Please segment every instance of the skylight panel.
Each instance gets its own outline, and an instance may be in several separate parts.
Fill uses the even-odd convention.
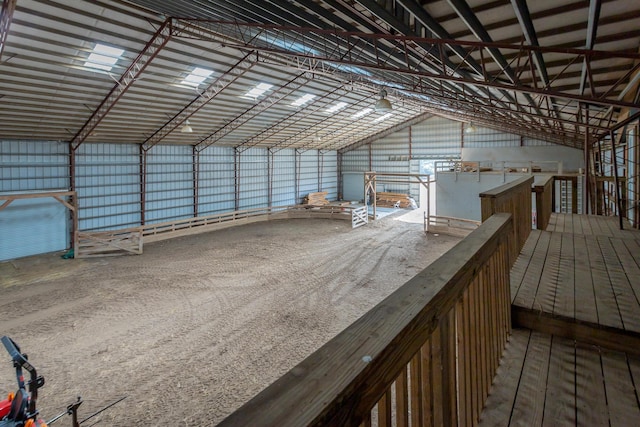
[[[351,116],[352,119],[357,119],[362,117],[372,112],[374,110],[371,108],[367,108],[358,112]]]
[[[97,43],[84,64],[85,67],[100,69],[106,71],[110,71],[120,58],[121,58],[125,50]]]
[[[342,109],[347,106],[347,103],[345,102],[339,102],[326,110],[327,113],[333,113],[337,111]]]
[[[243,97],[252,98],[254,99],[259,97],[265,93],[267,91],[273,87],[273,85],[265,83],[259,83],[252,89],[246,93]]]
[[[391,114],[393,113],[388,113],[384,115],[373,120],[373,123],[381,122],[381,121],[385,120],[393,115]]]
[[[310,101],[316,97],[316,95],[310,94],[305,94],[292,103],[291,105],[296,107],[301,106],[305,104]]]
[[[186,76],[184,80],[180,83],[182,84],[197,87],[213,73],[213,71],[207,69],[196,67],[190,74]]]

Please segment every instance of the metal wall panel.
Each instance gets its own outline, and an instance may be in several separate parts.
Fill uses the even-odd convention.
[[[337,200],[338,196],[337,158],[337,151],[331,151],[329,152],[320,152],[321,166],[321,181],[319,186],[322,191],[327,191],[327,199],[332,201]]]
[[[194,213],[193,168],[192,146],[177,146],[159,145],[150,150],[147,155],[147,170],[145,212],[145,223],[154,223],[192,217]]]
[[[295,153],[295,149],[283,149],[272,153],[271,158],[272,166],[272,206],[279,206],[292,205],[296,204],[296,195],[295,190],[296,180]]]
[[[205,216],[224,212],[233,211],[235,207],[235,186],[234,163],[234,151],[233,147],[211,146],[205,149],[199,154],[198,177],[198,216]]]
[[[268,173],[267,148],[250,148],[239,154],[239,210],[263,207],[268,205]]]
[[[462,136],[462,123],[439,117],[432,117],[422,122],[411,127],[411,137],[412,157],[416,159],[441,159],[456,158],[460,155]]]
[[[75,182],[78,195],[79,213],[79,230],[104,230],[134,227],[140,225],[141,219],[140,211],[141,207],[140,168],[139,146],[131,144],[103,144],[87,143],[80,146],[76,152]]]
[[[34,198],[14,201],[0,212],[0,261],[65,249],[70,246],[70,212],[66,207],[52,198]],[[54,142],[0,141],[0,193],[25,193],[51,191],[69,189],[69,163],[68,144]]]
[[[491,129],[483,128],[476,125],[476,131],[469,133],[464,133],[464,148],[482,148],[505,147],[517,147],[521,145],[521,137],[517,135],[506,133]]]
[[[369,170],[369,146],[365,145],[354,150],[346,152],[342,155],[342,172],[364,172]]]
[[[298,187],[297,202],[302,203],[304,197],[310,193],[319,191],[318,156],[318,152],[315,150],[308,150],[302,152],[298,151],[297,158],[297,173]]]
[[[522,141],[523,142],[523,146],[553,146],[557,144],[555,144],[545,141],[535,139],[527,137],[524,137]]]

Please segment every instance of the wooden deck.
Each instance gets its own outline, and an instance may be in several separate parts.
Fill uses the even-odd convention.
[[[480,418],[479,427],[532,426],[637,426],[640,422],[640,404],[636,390],[640,382],[640,357],[580,344],[568,339],[523,329],[514,329],[506,349],[484,409]]]
[[[640,232],[632,230],[619,230],[617,218],[552,213],[547,230],[533,230],[511,271],[511,285],[513,333],[503,357],[480,420],[480,426],[640,426]]]
[[[640,342],[640,232],[633,230],[618,230],[617,218],[564,214],[553,214],[546,231],[533,230],[511,272],[511,294],[515,325],[538,329],[532,322],[537,322],[540,327],[547,325],[546,332],[567,336],[559,331],[562,322],[570,328],[583,328],[583,333],[607,336],[617,335],[615,339],[628,338],[636,345]],[[601,345],[600,341],[591,343]]]

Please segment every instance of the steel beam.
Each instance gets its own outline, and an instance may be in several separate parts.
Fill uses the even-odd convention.
[[[17,0],[4,0],[2,4],[2,8],[0,10],[0,62],[1,60],[4,49],[8,35],[11,22],[13,18],[13,14],[15,10]]]
[[[274,91],[254,105],[226,123],[226,124],[201,140],[197,145],[199,152],[215,143],[267,109],[274,105],[287,96],[304,86],[310,79],[305,72],[299,74]]]
[[[595,43],[601,6],[601,0],[590,0],[589,10],[585,48],[588,49],[593,49]],[[579,92],[582,96],[584,92],[587,79],[588,65],[586,58],[583,62],[580,81],[580,88]],[[591,87],[592,93],[596,90],[592,87]]]
[[[208,88],[201,93],[178,113],[153,134],[142,144],[144,149],[148,150],[156,145],[170,133],[178,127],[199,110],[212,100],[220,93],[248,71],[258,62],[259,56],[256,52],[249,52],[215,80],[211,84]]]
[[[72,149],[75,150],[80,146],[129,88],[161,50],[168,42],[173,34],[173,18],[167,18],[136,58],[130,65],[90,117],[82,127],[71,140]]]
[[[394,40],[400,49],[409,41],[431,44],[438,49],[451,45],[466,47],[472,51],[493,48],[511,50],[517,55],[527,55],[531,52],[552,53],[564,56],[568,62],[579,60],[586,58],[590,61],[614,58],[639,60],[640,53],[599,51],[595,50],[559,48],[470,41],[435,39],[407,36],[400,36],[332,31],[313,28],[302,28],[256,24],[243,24],[232,22],[203,20],[214,30],[201,35],[226,43],[225,45],[242,49],[252,49],[284,55],[301,64],[310,64],[313,68],[317,67],[317,61],[323,61],[365,68],[373,71],[394,73],[406,76],[419,77],[480,87],[501,89],[512,92],[565,99],[599,105],[619,107],[636,107],[634,103],[614,99],[581,95],[527,86],[517,83],[513,84],[492,78],[481,80],[458,76],[451,70],[442,70],[438,73],[419,69],[411,69],[406,66],[393,68],[380,57],[374,62],[369,61],[368,52],[363,51],[360,45],[362,38],[375,45],[384,40]],[[314,33],[328,37],[325,44],[305,47],[302,52],[285,49],[282,45],[292,45],[305,46],[302,34]],[[269,35],[258,41],[255,35],[256,30]],[[335,47],[339,45],[341,49]]]

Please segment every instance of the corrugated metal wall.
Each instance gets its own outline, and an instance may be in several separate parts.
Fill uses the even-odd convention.
[[[304,197],[310,193],[319,191],[319,175],[318,171],[319,165],[318,159],[319,159],[317,150],[297,151],[297,170],[298,182],[297,203],[302,203]]]
[[[134,227],[140,225],[141,218],[140,213],[140,162],[139,147],[135,145],[95,144],[86,143],[80,146],[76,152],[75,181],[79,207],[79,230],[104,230]]]
[[[295,149],[282,149],[271,153],[271,171],[272,181],[271,185],[272,203],[273,206],[283,206],[296,204],[295,184],[296,178]]]
[[[239,210],[268,206],[268,154],[266,148],[250,148],[238,154],[238,163],[240,167],[238,175],[239,179]]]
[[[191,146],[166,146],[160,145],[155,147],[147,153],[146,178],[145,223],[155,223],[190,217],[194,216],[194,195],[193,152]]]
[[[235,186],[234,159],[234,149],[231,147],[209,146],[199,153],[198,178],[198,216],[205,216],[234,210],[235,204]]]
[[[0,212],[0,260],[4,260],[65,249],[69,246],[70,236],[70,211],[55,199],[48,197],[14,201]],[[69,189],[70,179],[68,144],[54,142],[0,141],[0,193],[33,193]]]
[[[321,171],[321,181],[319,186],[321,191],[327,191],[327,200],[337,200],[338,196],[338,187],[337,164],[337,151],[323,152],[319,152],[321,165],[320,169]]]

